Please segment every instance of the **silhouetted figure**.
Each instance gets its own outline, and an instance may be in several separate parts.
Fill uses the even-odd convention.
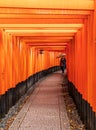
[[[62,58],[60,60],[60,65],[62,72],[63,74],[64,72],[64,71],[66,68],[66,60],[64,56],[62,56]]]

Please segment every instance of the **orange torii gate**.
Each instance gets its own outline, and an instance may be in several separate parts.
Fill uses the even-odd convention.
[[[80,98],[80,108],[86,110],[87,104],[90,108],[85,115],[89,114],[90,120],[91,122],[91,117],[89,113],[96,113],[96,100],[95,102],[96,97],[95,93],[96,87],[95,88],[96,80],[95,75],[96,57],[95,59],[96,51],[96,24],[95,26],[96,20],[96,0],[85,0],[81,2],[81,0],[77,1],[78,0],[71,0],[71,2],[67,1],[61,1],[61,2],[57,0],[53,3],[49,0],[48,4],[46,4],[46,1],[38,1],[40,4],[35,3],[31,5],[30,2],[23,0],[17,1],[14,6],[14,1],[7,1],[5,2],[0,1],[0,54],[1,58],[0,63],[0,93],[1,97],[7,93],[10,89],[15,90],[18,84],[25,82],[29,82],[30,77],[37,74],[34,80],[36,81],[43,71],[47,70],[51,68],[55,71],[54,67],[58,67],[56,69],[57,71],[59,64],[59,58],[55,58],[61,53],[66,53],[67,65],[68,78],[70,86],[74,88],[76,94],[80,96],[78,99]],[[78,100],[74,97],[79,108]],[[40,50],[44,50],[44,53],[40,54]],[[85,123],[89,123],[84,119]],[[90,124],[88,127],[92,128]],[[12,7],[9,6],[12,5]]]

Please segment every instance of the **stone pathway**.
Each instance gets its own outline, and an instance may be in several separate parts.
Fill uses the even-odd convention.
[[[35,88],[34,92],[33,89],[31,90],[22,97],[16,104],[16,105],[11,108],[6,116],[0,122],[0,130],[86,130],[84,125],[80,119],[80,118],[75,105],[72,99],[69,94],[68,89],[68,83],[67,79],[64,75],[59,72],[55,72],[57,73],[54,73],[41,79],[36,83],[34,85],[32,88]]]
[[[62,74],[58,73],[54,73],[54,74],[47,76],[45,79],[38,83],[37,87],[33,93],[24,105],[23,107],[16,117],[12,124],[9,128],[9,130],[70,130],[70,126],[68,118],[64,101],[63,93],[62,88],[62,84],[63,78]]]

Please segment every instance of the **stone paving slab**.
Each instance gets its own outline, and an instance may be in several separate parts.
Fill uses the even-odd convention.
[[[38,117],[30,118],[28,120],[27,116],[21,125],[19,129],[20,130],[60,130],[60,121],[58,117],[55,117],[55,120],[53,116],[49,117],[51,116],[44,117],[46,116],[44,116],[37,118]]]
[[[17,116],[10,127],[9,130],[70,130],[70,126],[68,118],[64,101],[63,93],[62,82],[65,76],[59,73],[53,73],[53,74],[46,77],[45,79],[38,83],[37,87],[36,88],[32,94],[24,105],[20,112],[19,112]]]
[[[26,116],[29,115],[29,116],[33,116],[34,118],[34,116],[39,117],[37,118],[44,116],[42,117],[46,116],[50,116],[48,117],[55,116],[53,117],[59,116],[59,110],[58,105],[32,105],[29,109],[29,110]]]

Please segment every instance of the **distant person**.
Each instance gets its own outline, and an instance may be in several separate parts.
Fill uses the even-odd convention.
[[[63,74],[64,72],[64,71],[66,68],[66,60],[64,56],[62,56],[60,60],[60,67]]]

